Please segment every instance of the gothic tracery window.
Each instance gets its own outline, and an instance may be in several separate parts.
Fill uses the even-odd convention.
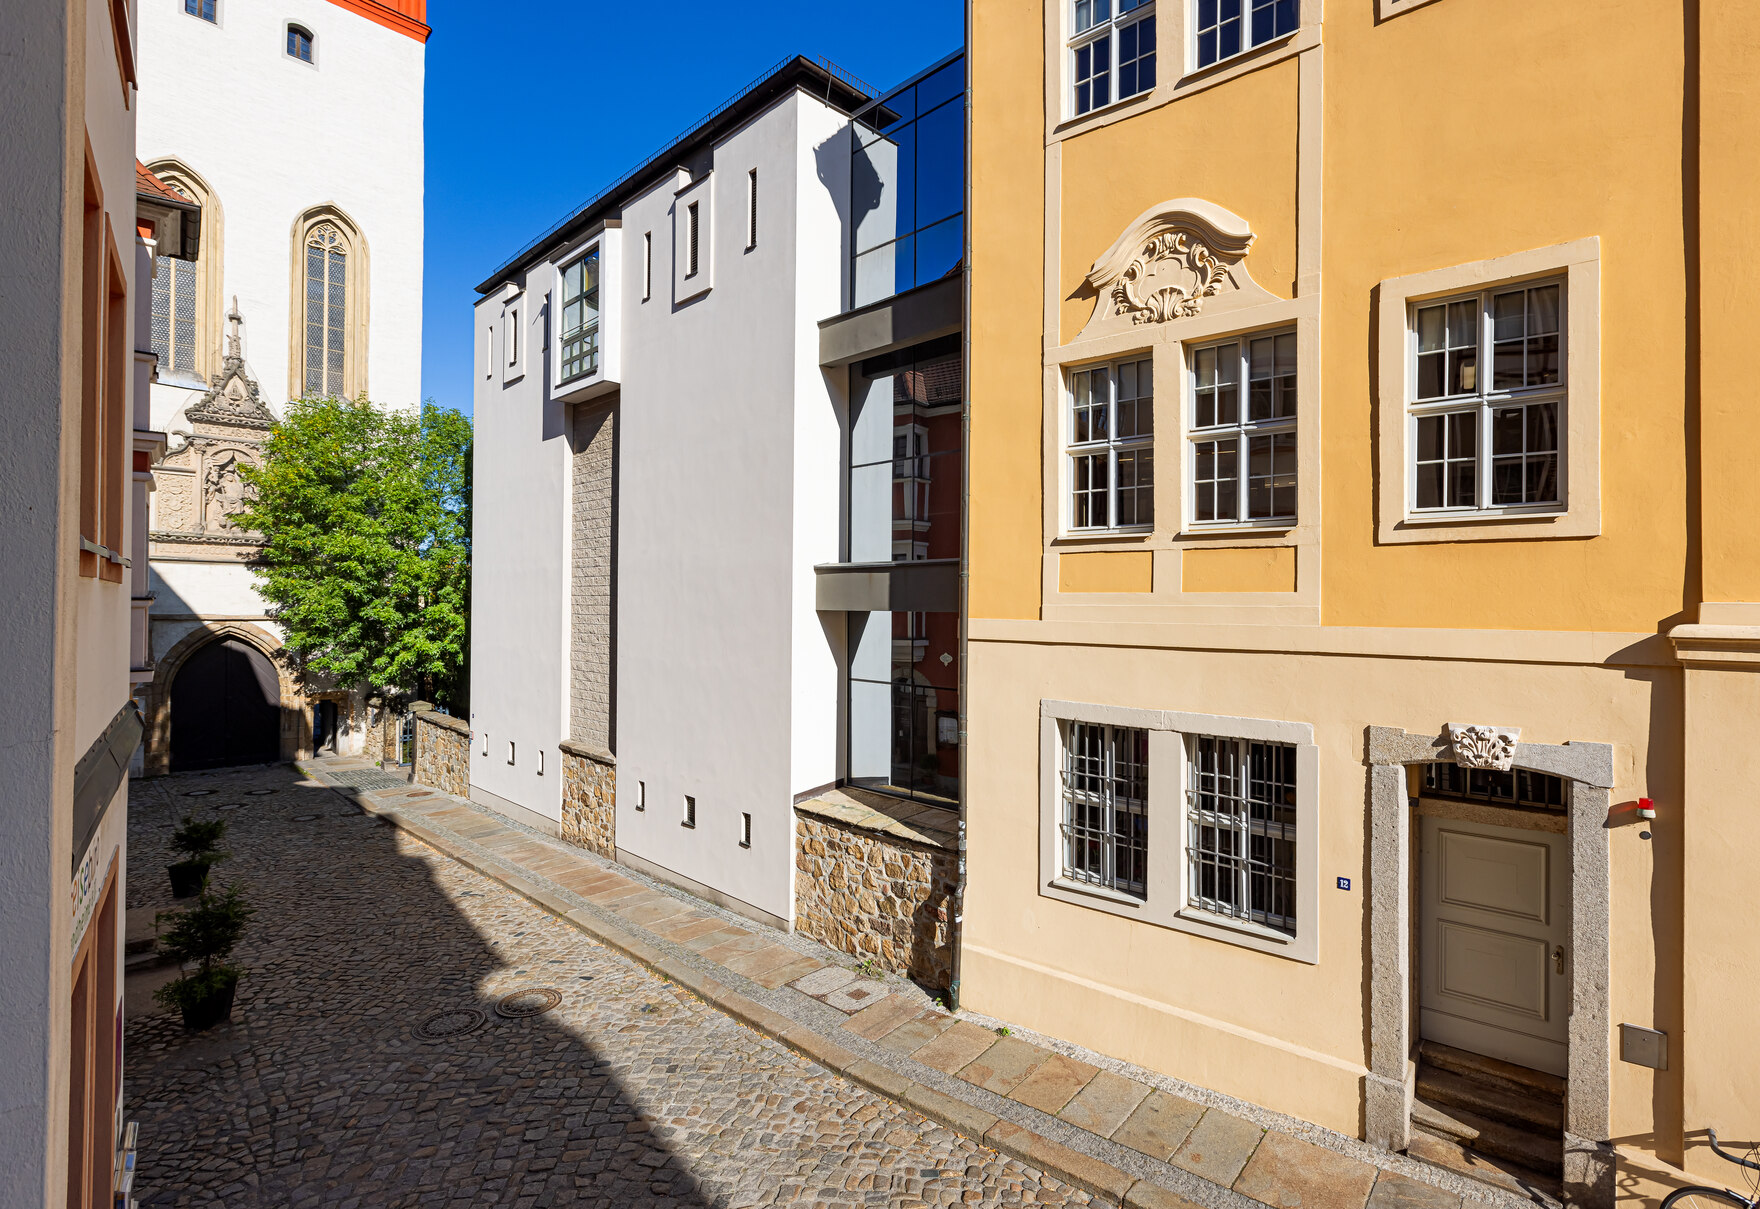
[[[194,263],[166,256],[158,256],[152,287],[152,349],[158,355],[160,369],[199,374],[197,360],[197,267]]]
[[[335,225],[325,221],[311,228],[305,241],[305,348],[304,393],[308,395],[347,395],[344,383],[348,256],[347,243]]]

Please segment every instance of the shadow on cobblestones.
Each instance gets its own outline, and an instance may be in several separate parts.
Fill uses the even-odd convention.
[[[691,1083],[715,1070],[717,1062],[686,1072],[650,1041],[696,1002],[628,966],[574,931],[364,814],[286,766],[137,781],[131,803],[129,907],[171,906],[165,873],[170,832],[184,812],[229,820],[232,860],[218,867],[218,881],[242,884],[260,909],[237,956],[246,969],[231,1026],[194,1036],[161,1010],[127,1021],[125,1104],[142,1129],[137,1189],[143,1205],[703,1205],[728,1202],[704,1196],[665,1138],[693,1125]],[[563,1004],[540,1017],[504,1019],[493,1011],[496,1000],[515,989],[541,986],[559,989]],[[434,1043],[418,1039],[414,1028],[439,1011],[476,1008],[484,1019],[469,1034]],[[645,1114],[624,1083],[634,1079],[651,1111],[656,1073],[666,1084],[662,1115]],[[602,1041],[622,1041],[614,1058]]]

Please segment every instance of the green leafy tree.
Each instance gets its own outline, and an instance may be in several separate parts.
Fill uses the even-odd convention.
[[[396,693],[414,691],[448,706],[462,707],[467,689],[472,428],[468,417],[428,402],[417,415],[380,408],[364,398],[309,397],[293,401],[264,444],[263,464],[244,473],[254,497],[235,522],[264,536],[264,545],[252,565],[291,656],[303,673],[327,676],[343,687]]]

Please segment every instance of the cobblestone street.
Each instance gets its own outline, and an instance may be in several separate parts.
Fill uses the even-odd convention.
[[[183,813],[228,819],[231,859],[216,869],[218,883],[242,885],[259,910],[236,957],[245,968],[232,1024],[198,1036],[145,999],[131,974],[125,1093],[128,1117],[141,1125],[137,1193],[144,1205],[586,1205],[647,1206],[1085,1204],[1090,1198],[823,1070],[597,943],[509,891],[284,767],[135,781],[131,794],[129,908],[168,907],[168,837]],[[561,1003],[536,1017],[504,1018],[493,1010],[500,997],[525,988],[555,988]],[[476,1026],[446,1041],[419,1040],[416,1026],[449,1009],[445,1024]]]

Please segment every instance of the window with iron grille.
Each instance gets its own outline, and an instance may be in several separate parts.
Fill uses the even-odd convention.
[[[1206,525],[1273,525],[1293,523],[1297,514],[1297,340],[1293,330],[1242,337],[1192,350],[1192,415],[1189,428],[1192,523]]]
[[[561,275],[560,381],[565,382],[597,373],[599,366],[599,248],[595,248],[563,269]]]
[[[1078,116],[1153,89],[1156,81],[1156,21],[1150,0],[1074,0],[1072,35],[1070,42],[1073,116]]]
[[[1458,798],[1498,804],[1558,811],[1566,808],[1564,781],[1560,777],[1523,769],[1505,771],[1463,768],[1455,764],[1433,763],[1423,767],[1422,792],[1428,796]]]
[[[1071,374],[1068,460],[1070,488],[1069,526],[1070,530],[1148,528],[1154,521],[1153,430],[1153,376],[1151,359],[1144,358],[1084,369]]]
[[[1140,898],[1146,898],[1148,775],[1148,730],[1072,721],[1065,726],[1062,778],[1063,877]]]
[[[196,264],[169,257],[156,257],[156,271],[152,284],[151,343],[162,371],[197,372],[197,323]]]
[[[1297,786],[1296,747],[1286,744],[1199,735],[1187,736],[1187,824],[1188,906],[1294,935],[1296,928],[1296,888]]]
[[[1565,328],[1564,284],[1557,280],[1529,283],[1418,303],[1411,308],[1408,411],[1409,507],[1413,513],[1557,511],[1564,503],[1561,462],[1566,391],[1563,335]]]
[[[344,396],[347,272],[347,246],[340,231],[328,221],[314,226],[306,238],[305,354],[304,393],[311,396]]]

